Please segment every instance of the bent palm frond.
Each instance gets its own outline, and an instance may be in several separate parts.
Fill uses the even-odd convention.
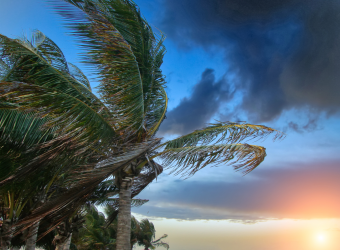
[[[6,143],[11,145],[13,147],[19,148],[23,148],[24,151],[35,145],[41,143],[43,143],[53,138],[54,132],[57,128],[44,128],[45,123],[46,125],[47,119],[45,118],[42,119],[37,117],[34,113],[21,112],[17,110],[12,109],[4,109],[0,111],[0,141],[2,144]]]
[[[196,172],[210,164],[214,166],[224,163],[228,163],[230,165],[234,165],[234,170],[243,170],[244,175],[255,169],[264,159],[266,155],[265,147],[246,144],[222,144],[220,145],[212,145],[192,146],[180,148],[169,148],[158,154],[163,160],[163,164],[168,168],[172,169],[171,173],[186,175],[189,177],[196,173]]]
[[[221,123],[211,124],[207,127],[203,129],[195,131],[189,134],[180,137],[173,140],[168,141],[160,146],[165,146],[165,149],[177,148],[193,146],[200,145],[206,145],[213,142],[218,143],[222,142],[225,143],[238,143],[246,139],[250,140],[255,138],[259,139],[264,138],[273,133],[275,133],[274,140],[282,138],[285,136],[282,132],[276,130],[262,125],[255,125],[251,124],[235,123],[228,122],[226,123]]]
[[[3,94],[0,97],[6,101],[21,105],[20,106],[20,110],[25,110],[27,111],[34,110],[35,114],[42,118],[48,114],[49,118],[45,125],[48,127],[54,127],[58,128],[57,132],[65,134],[71,132],[75,138],[79,141],[79,144],[87,143],[86,147],[90,147],[100,141],[103,144],[111,142],[117,135],[115,131],[102,116],[85,103],[76,98],[51,88],[47,88],[36,85],[18,82],[14,83],[2,82],[0,85],[0,89]],[[79,145],[83,148],[84,148],[84,145]]]
[[[166,92],[164,88],[159,88],[160,93],[156,95],[155,94],[155,98],[153,102],[153,111],[150,107],[150,111],[151,110],[146,117],[147,124],[146,126],[148,129],[147,133],[147,137],[151,137],[155,135],[164,119],[165,119],[168,103],[168,98]]]
[[[81,16],[78,18],[77,13],[69,6],[63,6],[60,11],[68,21],[72,22],[71,28],[73,29],[73,33],[77,36],[82,47],[86,51],[83,57],[83,62],[88,64],[94,68],[100,79],[99,91],[105,103],[115,117],[119,118],[118,129],[132,129],[134,133],[140,134],[143,130],[144,114],[143,84],[139,70],[138,63],[130,45],[115,26],[103,15],[102,5],[93,3],[90,1],[67,1],[69,2],[82,10],[87,16],[85,17]]]
[[[163,239],[169,237],[167,236],[169,235],[165,234],[158,239],[151,242],[153,247],[163,247],[167,249],[169,249],[169,244],[161,241]]]
[[[161,33],[161,38],[157,38],[149,25],[141,15],[140,11],[136,4],[129,0],[107,1],[83,1],[65,0],[85,13],[86,17],[75,11],[69,6],[57,6],[56,8],[68,21],[76,24],[70,24],[73,34],[78,35],[82,47],[87,50],[84,56],[84,62],[96,67],[101,82],[99,88],[103,98],[110,108],[116,115],[126,118],[124,123],[119,124],[121,129],[130,128],[136,130],[139,141],[149,138],[156,132],[160,122],[164,119],[167,99],[164,89],[165,81],[160,68],[165,52],[163,44],[164,37]]]
[[[105,198],[107,199],[98,200],[93,204],[103,206],[109,205],[112,206],[117,206],[118,209],[119,199],[117,198]],[[131,206],[134,207],[139,207],[148,202],[150,200],[144,199],[132,199],[131,202]]]
[[[89,80],[88,79],[80,69],[75,65],[71,63],[68,63],[69,68],[70,72],[70,73],[76,80],[82,84],[92,92],[92,91]]]
[[[143,85],[144,111],[145,120],[144,121],[144,126],[147,131],[158,122],[163,120],[163,111],[166,100],[166,95],[163,94],[165,82],[164,77],[160,68],[162,64],[164,55],[166,50],[163,44],[165,37],[161,32],[160,34],[160,38],[157,37],[148,23],[142,16],[138,7],[133,1],[125,0],[121,0],[117,1],[105,1],[107,2],[89,1],[103,12],[100,13],[115,27],[130,46],[138,64],[139,70]]]
[[[96,189],[101,182],[108,178],[112,174],[142,155],[148,150],[155,145],[158,141],[156,140],[147,142],[132,146],[136,150],[129,150],[110,160],[110,164],[108,166],[107,162],[97,164],[93,162],[92,166],[88,166],[88,172],[79,172],[80,168],[73,171],[72,174],[67,177],[69,179],[64,181],[69,184],[67,191],[62,195],[57,196],[34,210],[32,213],[16,223],[15,231],[19,232],[32,225],[36,222],[46,217],[46,219],[51,220],[50,230],[57,226],[65,217],[70,216],[87,200]],[[93,168],[93,165],[100,166],[97,168]]]
[[[13,82],[17,81],[29,83],[49,88],[53,88],[72,96],[84,102],[101,115],[112,124],[115,124],[111,120],[111,115],[105,106],[90,90],[88,86],[83,86],[89,84],[87,79],[83,73],[73,65],[70,71],[64,56],[57,45],[51,40],[39,31],[35,31],[31,37],[31,41],[25,38],[21,40],[13,39],[0,35],[0,44],[1,58],[3,62],[0,68],[1,73],[0,75],[1,81]]]

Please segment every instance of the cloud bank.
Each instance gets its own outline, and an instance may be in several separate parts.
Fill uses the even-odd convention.
[[[163,12],[160,17],[160,28],[183,49],[188,49],[197,46],[222,53],[229,68],[228,72],[237,76],[237,90],[244,91],[243,100],[238,109],[245,111],[250,121],[255,122],[263,122],[270,121],[280,116],[283,111],[295,108],[299,109],[309,107],[318,112],[323,111],[331,115],[337,113],[340,107],[340,99],[338,95],[340,91],[340,14],[340,2],[336,0],[312,0],[308,1],[298,0],[209,0],[164,0]],[[193,105],[196,94],[182,102],[175,112],[170,111],[168,117],[172,120],[179,120],[197,108]],[[181,123],[183,133],[195,122],[200,124],[205,118],[199,117]],[[202,110],[206,117],[211,117],[216,108],[210,107],[206,110]],[[213,91],[214,85],[207,85]]]

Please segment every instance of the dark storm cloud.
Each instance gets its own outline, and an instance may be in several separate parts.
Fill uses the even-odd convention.
[[[196,84],[190,97],[182,99],[179,105],[175,108],[167,113],[167,117],[162,124],[159,131],[159,135],[168,134],[185,134],[191,132],[196,129],[201,128],[207,123],[218,110],[221,104],[231,98],[232,94],[228,86],[227,80],[225,78],[215,81],[214,71],[211,69],[206,69],[202,74],[201,80]]]
[[[186,50],[194,46],[201,46],[214,52],[219,51],[224,54],[227,63],[238,79],[237,83],[238,89],[244,91],[244,98],[240,106],[248,115],[248,119],[255,121],[269,121],[279,116],[283,110],[309,107],[332,114],[339,111],[340,103],[340,48],[340,1],[336,0],[234,0],[164,0],[164,12],[161,17],[161,29],[180,46]]]
[[[231,182],[215,181],[193,181],[187,180],[162,184],[160,189],[146,191],[141,195],[149,197],[150,202],[139,208],[134,209],[134,212],[150,216],[181,219],[223,219],[243,221],[247,223],[268,219],[280,219],[284,218],[299,219],[322,218],[340,218],[340,200],[336,198],[340,187],[338,177],[340,173],[340,161],[331,161],[327,162],[314,162],[307,164],[292,164],[290,169],[259,169],[253,172],[251,178],[244,178],[240,181]]]

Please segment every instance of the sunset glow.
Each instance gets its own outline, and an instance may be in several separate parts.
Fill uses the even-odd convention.
[[[323,233],[319,233],[316,237],[317,242],[320,243],[325,243],[327,239],[325,234]]]

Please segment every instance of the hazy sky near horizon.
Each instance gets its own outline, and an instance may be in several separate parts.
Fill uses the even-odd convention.
[[[178,176],[163,174],[138,196],[144,199],[151,199],[148,203],[132,211],[140,218],[148,217],[154,222],[159,236],[165,233],[169,234],[168,242],[173,250],[227,249],[234,250],[312,250],[316,249],[331,250],[340,249],[340,200],[338,193],[340,189],[340,118],[339,114],[340,98],[340,1],[334,0],[258,0],[138,0],[141,11],[152,26],[163,31],[167,37],[165,43],[167,50],[162,68],[166,76],[169,107],[166,119],[162,125],[158,135],[170,138],[201,128],[214,119],[224,121],[243,121],[267,125],[287,133],[286,140],[273,142],[270,137],[265,141],[248,142],[265,146],[268,154],[265,161],[253,172],[245,176],[228,166],[205,168],[186,181]],[[56,15],[44,0],[0,0],[0,34],[16,38],[37,28],[58,44],[69,61],[86,70],[79,61],[78,49],[72,36],[67,35],[60,17]]]

